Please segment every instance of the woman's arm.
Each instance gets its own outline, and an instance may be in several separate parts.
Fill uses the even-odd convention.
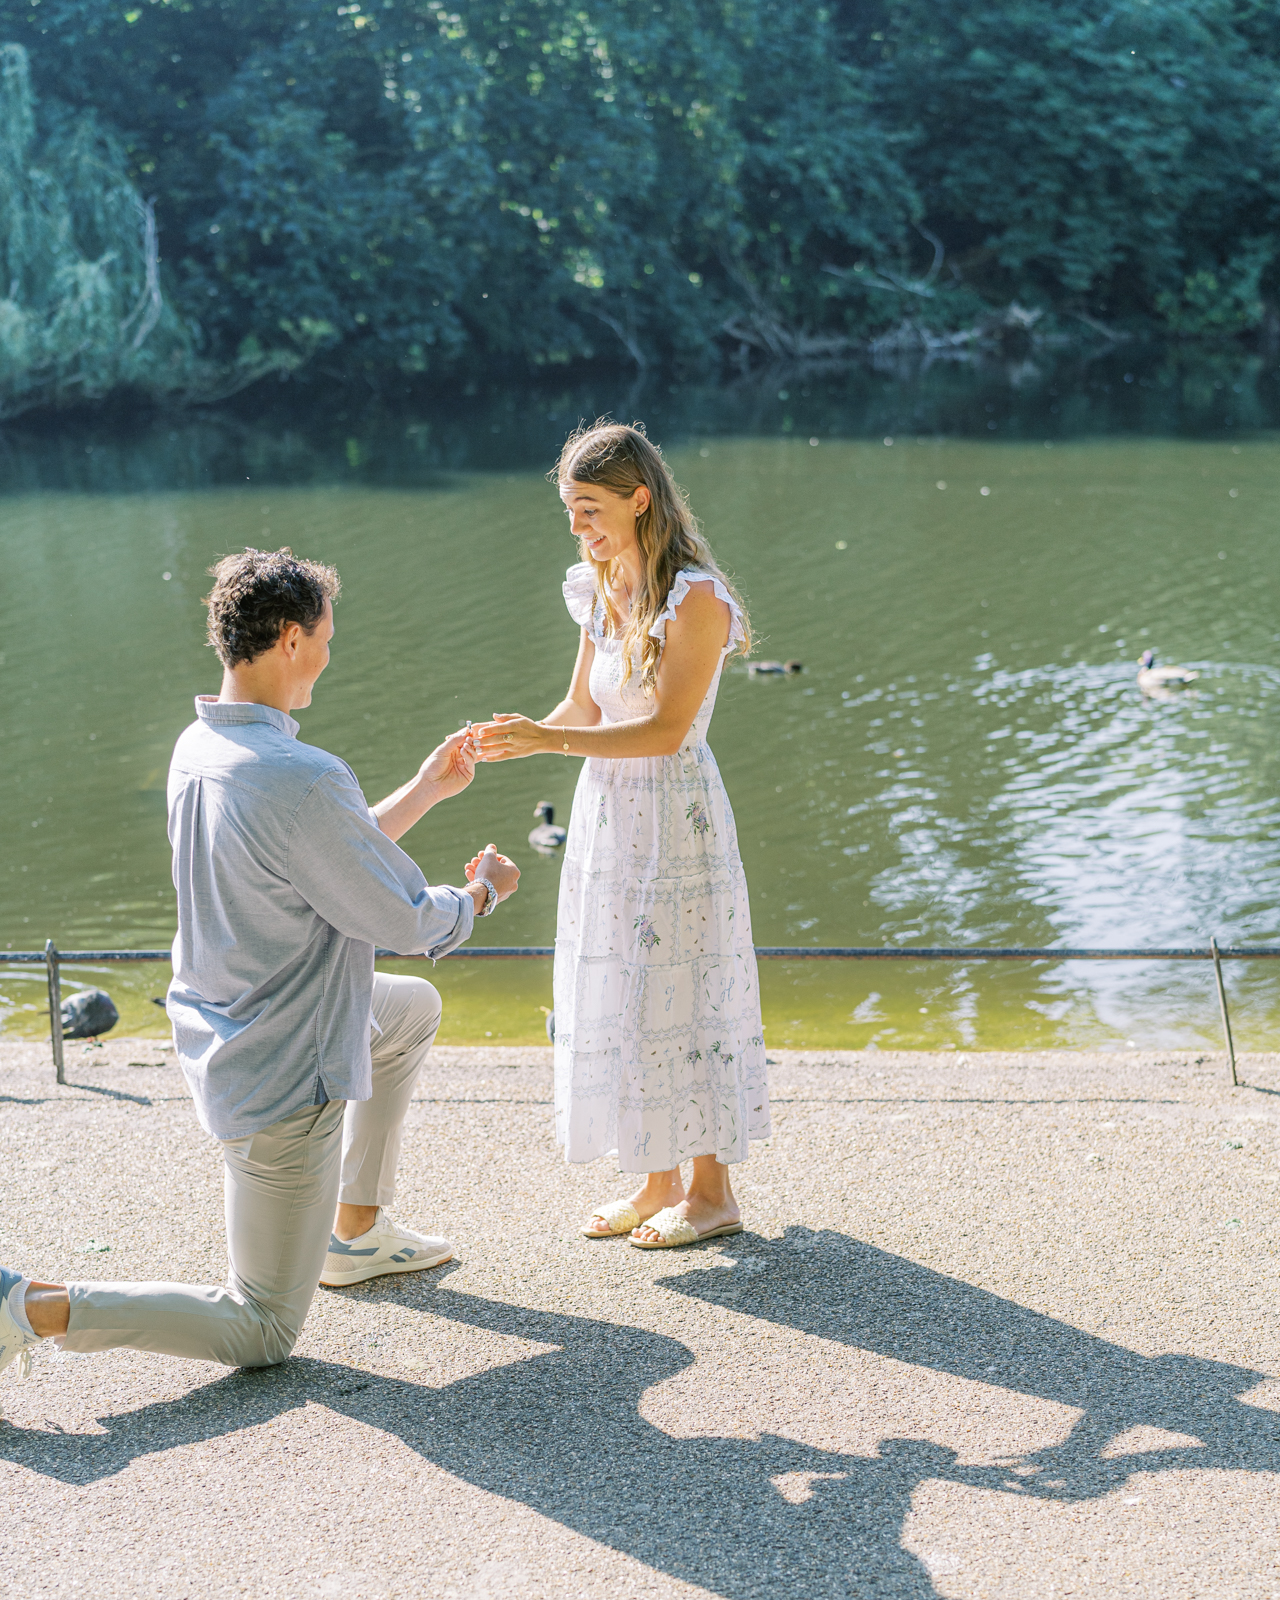
[[[710,582],[692,584],[666,628],[665,645],[660,659],[651,711],[627,722],[599,724],[599,711],[591,724],[549,719],[540,724],[522,716],[498,714],[491,723],[476,725],[473,731],[478,760],[493,761],[539,754],[563,754],[567,739],[570,755],[616,758],[654,757],[674,754],[680,749],[710,686],[729,633],[730,607],[716,596]],[[572,694],[552,716],[578,703]]]
[[[590,674],[594,659],[594,645],[585,626],[581,631],[580,646],[567,696],[542,721],[545,726],[592,727],[600,722],[600,711],[590,694]]]

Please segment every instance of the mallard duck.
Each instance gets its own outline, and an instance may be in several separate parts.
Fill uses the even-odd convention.
[[[562,847],[566,841],[567,833],[566,828],[554,824],[554,808],[550,803],[540,802],[535,809],[534,815],[543,820],[528,834],[529,842],[536,851],[546,854],[552,853]]]
[[[1145,694],[1152,694],[1182,687],[1198,679],[1199,673],[1181,666],[1156,666],[1154,652],[1147,648],[1139,659],[1137,681],[1140,690]]]
[[[752,662],[748,664],[748,671],[751,676],[771,676],[794,675],[801,673],[803,669],[802,663],[796,660],[789,660],[785,662],[771,661]]]

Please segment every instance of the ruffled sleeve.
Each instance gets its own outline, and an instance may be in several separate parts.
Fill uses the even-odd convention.
[[[711,582],[717,597],[729,605],[731,616],[730,632],[726,651],[741,643],[745,636],[741,610],[723,582],[713,574],[693,569],[686,569],[677,574],[664,608],[649,629],[650,635],[665,643],[666,622],[674,618],[677,608],[688,592],[692,582]]]
[[[594,571],[590,563],[583,562],[574,565],[567,569],[563,590],[566,606],[573,620],[580,626],[585,626],[594,631],[593,623],[596,595]]]

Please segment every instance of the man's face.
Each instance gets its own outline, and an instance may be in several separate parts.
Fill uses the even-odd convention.
[[[290,624],[282,634],[281,645],[290,657],[293,670],[293,709],[309,707],[313,686],[330,661],[330,642],[334,634],[333,610],[331,602],[326,599],[323,616],[310,634],[296,624]]]

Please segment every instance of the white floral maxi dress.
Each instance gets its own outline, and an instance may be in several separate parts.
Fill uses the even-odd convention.
[[[711,582],[733,612],[730,636],[706,697],[678,754],[666,757],[586,760],[575,793],[560,883],[554,976],[556,1129],[569,1161],[580,1162],[615,1153],[624,1172],[664,1171],[696,1155],[712,1154],[726,1164],[746,1158],[749,1140],[769,1136],[770,1120],[759,994],[746,885],[731,807],[706,737],[725,656],[742,635],[740,613],[724,586],[709,574],[687,569],[677,576],[666,607],[650,632],[660,640],[691,582]],[[595,649],[589,687],[605,723],[634,719],[653,705],[639,686],[639,666],[623,687],[621,644],[601,631],[591,566],[570,567],[563,591],[572,618],[589,630]]]

